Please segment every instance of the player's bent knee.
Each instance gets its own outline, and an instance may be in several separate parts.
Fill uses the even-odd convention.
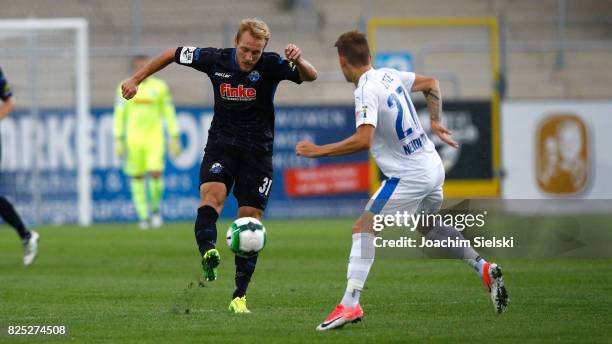
[[[200,207],[207,205],[213,207],[220,215],[222,208],[223,208],[225,199],[224,198],[216,197],[212,195],[207,195],[207,196],[201,199],[199,206]]]
[[[374,234],[373,219],[373,214],[367,211],[366,211],[356,220],[352,227],[352,232],[353,234],[358,233],[370,233]]]
[[[222,183],[206,183],[201,185],[200,190],[200,206],[209,205],[216,209],[219,213],[223,206],[227,195],[226,186]]]
[[[360,233],[362,228],[360,221],[359,220],[354,223],[353,222],[352,229],[352,233]]]
[[[352,226],[352,232],[353,234],[360,233],[369,233],[373,232],[372,228],[367,228],[364,221],[360,219],[358,219]]]

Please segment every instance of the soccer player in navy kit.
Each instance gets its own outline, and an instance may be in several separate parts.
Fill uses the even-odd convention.
[[[38,244],[39,234],[34,231],[29,231],[25,226],[19,215],[15,210],[13,206],[4,196],[0,195],[0,216],[4,221],[10,225],[16,230],[22,241],[24,248],[24,252],[23,261],[24,265],[28,266],[32,264],[37,256],[38,252]],[[0,68],[0,100],[2,101],[0,104],[0,120],[1,120],[8,116],[15,106],[15,99],[13,96],[11,88],[3,74],[2,70]],[[0,158],[1,156],[1,148],[0,150]]]
[[[288,80],[299,84],[303,81],[314,81],[317,77],[317,70],[302,57],[300,49],[293,44],[288,44],[284,51],[285,59],[277,54],[263,51],[270,37],[270,30],[264,22],[255,18],[241,20],[235,40],[235,47],[223,49],[211,48],[183,47],[169,49],[156,57],[122,84],[123,96],[128,100],[136,94],[138,85],[142,80],[173,62],[188,66],[207,74],[213,85],[215,98],[214,113],[203,160],[200,169],[200,204],[195,225],[195,236],[202,258],[202,264],[205,278],[210,281],[217,279],[217,267],[220,261],[219,253],[215,248],[217,235],[216,222],[231,189],[239,204],[238,217],[253,217],[261,220],[266,206],[272,183],[272,160],[274,129],[274,94],[279,81]],[[248,258],[235,256],[236,273],[235,278],[236,285],[229,308],[234,313],[249,313],[246,304],[246,290],[257,263],[257,256]]]

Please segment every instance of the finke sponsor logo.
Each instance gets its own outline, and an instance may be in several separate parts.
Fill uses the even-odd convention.
[[[577,194],[584,190],[588,182],[589,168],[588,132],[586,126],[579,116],[571,114],[555,114],[545,118],[540,124],[537,132],[536,147],[536,173],[538,185],[542,191],[551,194],[566,195]]]
[[[230,83],[222,83],[220,86],[220,92],[223,99],[229,100],[246,101],[250,101],[256,99],[256,89],[254,88],[245,87],[241,84],[236,87],[232,87]]]

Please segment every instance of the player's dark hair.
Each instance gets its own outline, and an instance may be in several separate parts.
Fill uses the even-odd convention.
[[[349,64],[356,66],[363,66],[370,63],[370,52],[367,40],[365,34],[356,30],[346,32],[339,36],[334,45],[338,50],[338,54],[346,58]]]

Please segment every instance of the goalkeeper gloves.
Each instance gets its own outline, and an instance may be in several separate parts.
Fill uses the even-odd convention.
[[[172,157],[176,157],[180,155],[182,151],[180,137],[178,136],[174,136],[170,139],[169,150],[170,154]]]
[[[115,141],[115,154],[121,158],[125,155],[125,144],[124,140],[120,138],[116,138]]]

